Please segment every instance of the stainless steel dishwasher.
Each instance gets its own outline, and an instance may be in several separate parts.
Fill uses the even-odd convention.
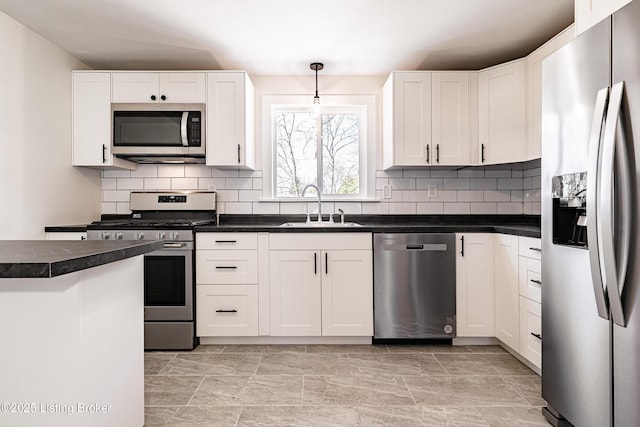
[[[455,317],[456,294],[455,237],[454,233],[433,233],[411,234],[377,233],[374,237],[374,339],[450,339],[455,337],[456,329]]]

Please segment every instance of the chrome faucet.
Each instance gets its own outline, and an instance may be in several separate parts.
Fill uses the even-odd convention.
[[[307,190],[307,189],[311,187],[315,189],[317,194],[318,200],[318,223],[322,222],[321,201],[321,194],[319,189],[316,185],[312,184],[308,184],[310,185],[305,186],[302,192],[302,196],[303,198],[305,194]],[[307,223],[311,222],[310,219],[308,204],[307,206]]]
[[[341,224],[345,225],[344,224],[344,212],[343,210],[339,208],[338,211],[340,214],[340,218]]]

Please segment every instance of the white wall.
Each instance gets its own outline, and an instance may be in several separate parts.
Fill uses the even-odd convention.
[[[71,69],[88,69],[86,65],[5,14],[0,11],[0,56],[2,62],[0,76],[0,239],[39,239],[44,237],[44,226],[85,223],[98,219],[101,208],[100,175],[99,171],[71,167]]]

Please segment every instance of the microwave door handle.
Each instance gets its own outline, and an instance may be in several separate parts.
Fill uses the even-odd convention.
[[[602,131],[609,94],[609,88],[603,88],[598,92],[595,104],[589,146],[589,166],[587,176],[587,235],[588,247],[593,288],[598,315],[605,319],[609,319],[609,310],[603,282],[603,272],[601,268],[599,232],[601,225],[598,196],[600,189],[601,161],[601,145]]]
[[[189,145],[188,137],[187,132],[187,126],[189,113],[190,112],[186,111],[182,113],[181,124],[181,134],[182,144],[184,147],[188,147]]]

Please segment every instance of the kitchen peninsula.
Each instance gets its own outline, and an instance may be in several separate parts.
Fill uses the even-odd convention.
[[[92,426],[143,426],[144,420],[143,331],[143,254],[159,249],[162,242],[106,241],[0,241],[0,337],[4,350],[0,356],[0,425],[25,426],[39,425]]]

